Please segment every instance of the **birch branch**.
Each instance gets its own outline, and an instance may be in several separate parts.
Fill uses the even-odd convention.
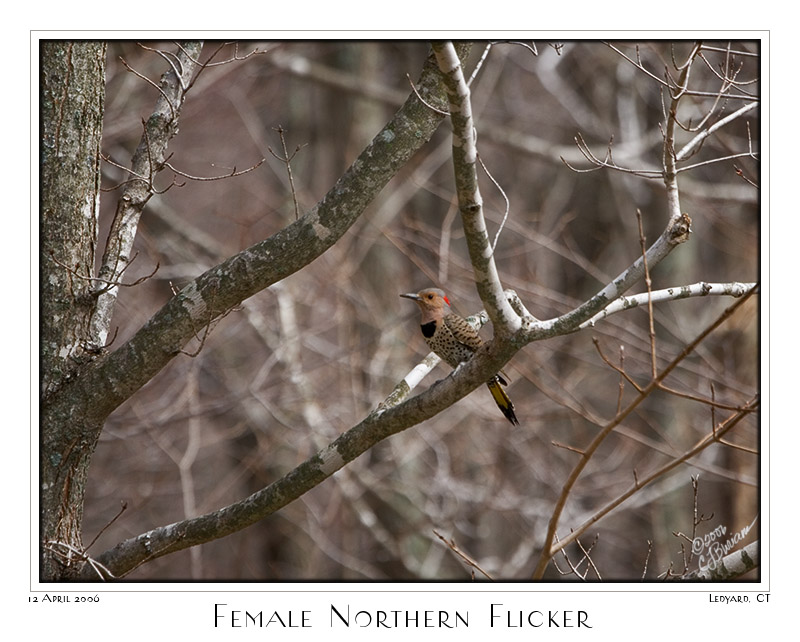
[[[105,345],[119,289],[115,284],[108,288],[104,283],[116,284],[131,261],[132,249],[142,211],[154,192],[152,179],[165,163],[168,143],[177,132],[180,112],[189,85],[198,65],[196,61],[202,48],[202,42],[189,42],[179,46],[179,52],[170,63],[168,71],[164,73],[158,87],[160,94],[153,111],[144,126],[144,131],[138,147],[132,158],[130,172],[134,179],[126,183],[120,196],[107,240],[98,275],[97,291],[98,295],[90,323],[90,336],[97,345]]]
[[[555,334],[564,334],[578,330],[580,326],[594,317],[637,282],[644,277],[645,256],[650,269],[666,258],[673,249],[688,239],[691,232],[691,219],[684,213],[675,220],[671,220],[666,228],[655,242],[648,249],[644,256],[640,256],[627,268],[600,291],[577,308],[554,319],[539,321],[530,317],[524,317],[523,333],[527,342]]]
[[[686,61],[682,66],[680,75],[677,84],[677,88],[670,87],[671,100],[664,135],[663,154],[662,158],[664,173],[664,179],[667,195],[667,204],[670,221],[677,221],[681,216],[679,193],[677,181],[677,156],[675,148],[675,136],[677,124],[677,112],[680,99],[686,93],[693,61],[700,51],[700,46],[698,42],[693,48]]]
[[[435,42],[432,46],[447,92],[453,135],[453,160],[457,197],[471,262],[479,295],[494,325],[495,332],[501,335],[511,335],[521,327],[521,320],[506,300],[496,267],[483,212],[483,203],[478,185],[477,172],[478,156],[476,142],[476,131],[472,115],[470,90],[463,73],[461,63],[451,42]]]
[[[760,565],[760,541],[755,541],[739,550],[730,553],[722,558],[713,568],[707,567],[699,569],[677,579],[681,581],[688,581],[705,580],[718,582],[729,581],[737,578]]]
[[[675,155],[676,161],[680,161],[689,156],[703,141],[720,128],[756,108],[760,104],[756,101],[749,103],[732,113],[716,122],[699,133]]]
[[[651,299],[653,303],[694,297],[713,296],[731,296],[737,298],[742,296],[755,287],[757,283],[744,283],[740,282],[724,283],[713,283],[699,282],[694,284],[651,291]],[[597,322],[602,320],[613,314],[643,305],[648,304],[648,292],[634,295],[621,297],[615,300],[600,312],[578,326],[578,330],[596,326]]]

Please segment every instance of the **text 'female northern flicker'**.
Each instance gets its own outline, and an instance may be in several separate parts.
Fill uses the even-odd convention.
[[[453,368],[458,367],[460,363],[467,361],[483,343],[476,329],[464,319],[451,311],[450,302],[442,290],[431,288],[415,293],[400,294],[400,296],[414,300],[421,308],[421,329],[425,340],[430,349]],[[487,381],[487,385],[497,405],[509,421],[515,426],[519,423],[514,411],[514,406],[501,384],[506,387],[507,381],[498,374]]]

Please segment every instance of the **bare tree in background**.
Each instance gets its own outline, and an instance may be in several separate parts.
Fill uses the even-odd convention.
[[[757,566],[758,471],[758,43],[332,43],[45,43],[41,46],[41,579],[521,579],[737,578]],[[411,393],[439,361],[425,351],[414,307],[396,295],[432,285],[445,289],[458,312],[490,327],[485,350],[419,394]],[[510,427],[480,387],[501,366],[508,372],[520,427]]]

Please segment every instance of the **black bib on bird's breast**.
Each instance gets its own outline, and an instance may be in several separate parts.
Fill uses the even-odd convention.
[[[432,321],[421,325],[421,330],[424,337],[429,338],[433,336],[436,330],[436,321]]]

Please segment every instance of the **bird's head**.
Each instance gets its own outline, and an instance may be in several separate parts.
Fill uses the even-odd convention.
[[[450,301],[442,290],[435,288],[423,289],[417,293],[408,293],[399,295],[402,297],[414,300],[419,306],[425,318],[440,318],[450,312]]]

